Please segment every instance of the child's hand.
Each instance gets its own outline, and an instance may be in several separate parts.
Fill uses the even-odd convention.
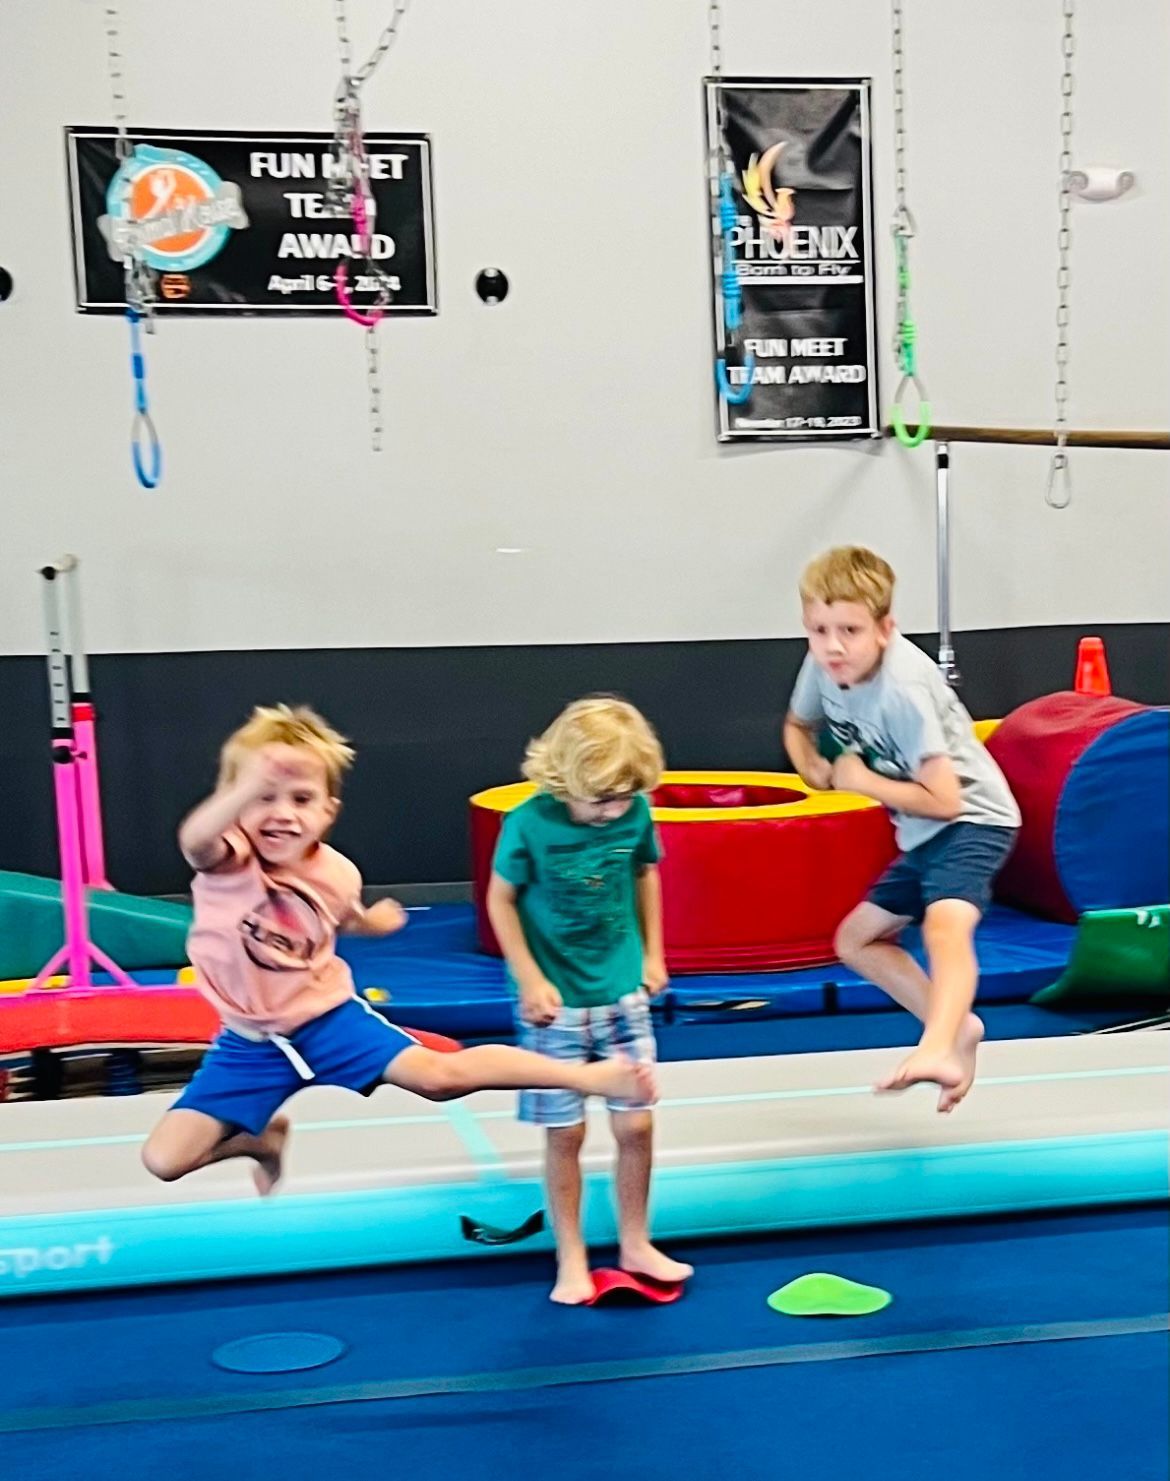
[[[258,798],[271,789],[300,777],[311,770],[311,762],[302,749],[283,743],[271,743],[250,754],[240,767],[238,783],[249,797]]]
[[[372,935],[390,935],[402,929],[407,923],[407,913],[398,902],[390,898],[384,898],[375,902],[364,911],[363,927],[365,932]]]
[[[845,752],[832,763],[831,774],[831,785],[836,790],[865,794],[871,773],[869,768],[861,757],[855,753]]]
[[[563,999],[554,985],[545,978],[541,978],[523,986],[520,991],[520,1005],[521,1015],[525,1021],[535,1026],[544,1026],[553,1022],[563,1004]]]
[[[660,956],[644,956],[641,984],[651,998],[660,994],[669,985],[669,976],[664,959]]]
[[[834,775],[833,764],[821,756],[816,756],[809,761],[801,772],[802,779],[812,789],[822,791],[832,790],[834,783]]]

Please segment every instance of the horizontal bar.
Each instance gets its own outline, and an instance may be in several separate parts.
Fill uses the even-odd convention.
[[[947,442],[986,443],[1054,446],[1057,440],[1051,428],[1016,428],[944,425],[933,425],[930,431],[930,439],[936,443]],[[1069,430],[1066,439],[1068,446],[1076,446],[1121,449],[1170,449],[1170,432],[1130,430]],[[885,428],[886,436],[894,435],[892,427]]]

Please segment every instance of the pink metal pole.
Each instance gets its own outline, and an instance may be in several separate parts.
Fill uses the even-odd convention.
[[[72,725],[69,676],[63,647],[56,582],[60,569],[52,565],[42,568],[52,731],[52,752],[61,872],[65,943],[36,976],[31,988],[39,989],[63,962],[68,964],[66,987],[93,988],[90,966],[92,961],[111,973],[122,986],[134,986],[132,979],[88,938],[88,928],[76,754],[77,744]]]
[[[86,907],[78,808],[71,750],[64,744],[56,741],[53,748],[54,782],[56,804],[65,936],[65,945],[41,971],[32,984],[34,990],[40,987],[62,960],[67,961],[68,986],[91,987],[92,983],[88,953]]]
[[[123,986],[134,987],[134,982],[117,964],[89,940],[86,896],[74,758],[69,744],[55,741],[53,755],[65,938],[65,943],[41,970],[30,986],[32,991],[41,988],[63,963],[67,965],[66,986],[72,988],[92,988],[91,962],[105,969]]]
[[[72,718],[75,740],[75,773],[77,778],[83,867],[86,884],[95,889],[111,889],[106,873],[96,746],[96,713],[92,703],[75,697],[72,709]]]
[[[66,618],[63,647],[68,651],[72,700],[71,716],[74,739],[75,774],[78,786],[83,871],[86,884],[94,888],[111,889],[106,876],[96,741],[96,713],[91,699],[87,655],[83,638],[79,581],[79,561],[74,555],[64,555],[55,564],[64,579]]]

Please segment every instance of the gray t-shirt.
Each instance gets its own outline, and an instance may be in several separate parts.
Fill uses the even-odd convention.
[[[873,772],[899,780],[914,780],[925,759],[940,755],[949,756],[961,786],[962,812],[955,821],[1016,828],[1021,821],[1018,807],[997,764],[974,734],[971,718],[931,659],[904,636],[895,631],[872,678],[857,686],[841,687],[807,654],[790,699],[790,713],[812,730],[823,724],[843,750],[861,754]],[[924,843],[947,826],[946,822],[892,810],[898,845],[904,853]]]

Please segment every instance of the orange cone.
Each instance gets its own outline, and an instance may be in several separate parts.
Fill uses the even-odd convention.
[[[1095,635],[1080,638],[1078,646],[1074,689],[1078,694],[1108,696],[1112,693],[1108,667],[1103,640]]]

